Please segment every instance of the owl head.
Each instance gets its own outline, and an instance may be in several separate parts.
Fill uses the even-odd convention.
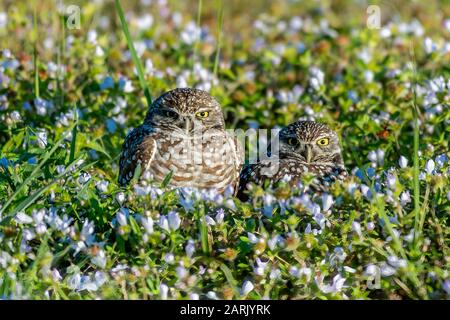
[[[225,130],[223,113],[218,102],[206,92],[202,90],[191,88],[176,88],[163,94],[154,101],[150,107],[144,122],[156,128],[160,128],[172,132],[190,135],[198,131],[203,131],[213,129]]]
[[[310,164],[340,165],[344,166],[343,162],[338,135],[326,125],[322,123],[318,123],[313,121],[297,121],[282,129],[279,134],[279,158],[295,158]]]

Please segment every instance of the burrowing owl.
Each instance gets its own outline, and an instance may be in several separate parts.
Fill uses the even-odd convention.
[[[250,164],[245,167],[241,173],[238,194],[240,198],[246,199],[244,192],[247,188],[249,183],[262,184],[267,179],[273,184],[282,180],[287,181],[292,185],[296,185],[304,173],[309,172],[316,176],[319,181],[319,189],[322,189],[337,179],[343,179],[348,175],[344,165],[339,142],[337,134],[324,124],[311,121],[299,121],[289,125],[281,130],[278,136],[278,154],[272,153],[270,158],[262,160],[254,164]]]
[[[188,88],[177,88],[163,94],[151,104],[143,124],[128,134],[123,145],[120,161],[119,183],[126,186],[134,176],[136,168],[140,166],[140,172],[151,177],[155,181],[163,181],[166,176],[172,172],[172,176],[169,185],[177,187],[212,188],[222,192],[229,186],[236,188],[243,161],[242,152],[237,140],[225,130],[223,113],[218,102],[206,92],[201,90]]]

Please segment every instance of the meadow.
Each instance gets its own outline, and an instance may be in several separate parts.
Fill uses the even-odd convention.
[[[162,0],[118,1],[0,1],[0,298],[5,299],[450,299],[449,215],[450,211],[450,6],[447,1],[304,1],[184,1]],[[122,144],[128,132],[143,122],[150,101],[169,89],[190,86],[209,91],[223,106],[227,128],[280,128],[300,118],[326,123],[340,134],[349,179],[335,183],[329,192],[316,197],[284,185],[274,189],[253,188],[250,202],[242,202],[228,193],[222,195],[209,191],[167,188],[168,179],[155,186],[136,182],[125,188],[118,186],[118,163]],[[368,9],[374,3],[380,10],[380,25]]]

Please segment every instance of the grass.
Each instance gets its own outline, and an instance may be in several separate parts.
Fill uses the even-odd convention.
[[[65,29],[66,16],[58,14],[27,19],[28,8],[20,3],[7,6],[8,24],[0,27],[1,52],[0,57],[0,297],[8,299],[265,299],[449,299],[449,262],[450,167],[449,162],[450,86],[449,55],[450,30],[437,17],[432,4],[401,4],[402,14],[395,18],[391,7],[382,7],[384,29],[370,30],[365,27],[365,7],[343,1],[331,8],[318,3],[273,3],[268,11],[262,3],[208,2],[203,1],[142,3],[116,0],[115,5],[82,2],[82,30]],[[119,154],[126,134],[141,123],[154,97],[182,83],[206,89],[222,104],[227,128],[279,128],[299,119],[312,119],[329,124],[341,138],[344,160],[350,175],[346,181],[335,183],[329,191],[334,204],[325,212],[322,196],[305,196],[300,189],[282,185],[275,190],[254,188],[251,202],[243,202],[231,196],[167,189],[171,176],[151,187],[137,181],[126,188],[117,184]],[[192,25],[202,29],[202,39],[193,38]],[[52,4],[44,2],[41,9],[52,13]],[[398,163],[402,155],[408,159],[408,165]],[[442,17],[450,15],[443,7]]]

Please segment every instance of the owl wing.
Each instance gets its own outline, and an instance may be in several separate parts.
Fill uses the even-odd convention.
[[[155,156],[157,150],[157,146],[152,128],[146,125],[141,125],[130,132],[127,136],[122,147],[119,165],[119,179],[118,177],[119,184],[123,186],[129,183],[132,179],[135,173],[136,168],[140,165],[141,169],[141,172],[144,172]]]

